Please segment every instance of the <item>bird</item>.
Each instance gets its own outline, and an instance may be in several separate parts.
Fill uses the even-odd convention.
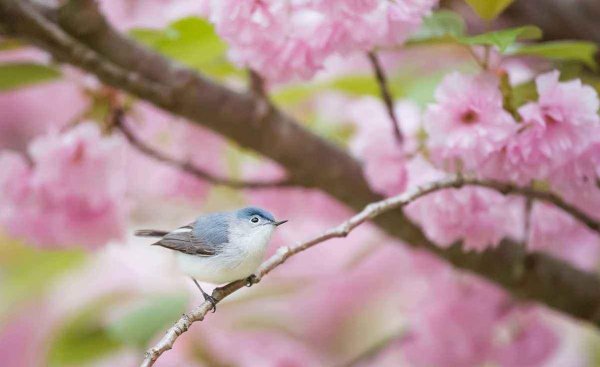
[[[263,260],[266,248],[272,235],[276,228],[289,220],[277,221],[270,212],[258,207],[247,207],[236,210],[210,213],[199,216],[194,222],[180,227],[170,232],[150,229],[137,230],[134,235],[142,237],[161,237],[151,245],[163,247],[175,251],[179,269],[193,280],[205,299],[211,303],[213,311],[216,311],[216,300],[210,295],[205,292],[199,284],[198,280],[219,285],[244,278],[252,285],[251,277]]]

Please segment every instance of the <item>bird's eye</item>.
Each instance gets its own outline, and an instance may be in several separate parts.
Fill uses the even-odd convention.
[[[259,222],[259,218],[255,216],[256,217],[252,217],[251,220],[252,223],[257,223]]]

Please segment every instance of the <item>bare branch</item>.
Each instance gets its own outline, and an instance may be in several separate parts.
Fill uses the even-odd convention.
[[[397,196],[369,204],[360,212],[336,227],[330,229],[311,239],[293,246],[286,246],[279,248],[277,252],[259,266],[255,274],[254,283],[259,282],[264,276],[283,263],[290,257],[318,244],[334,238],[346,237],[354,229],[365,222],[394,209],[402,207],[424,196],[437,191],[450,188],[458,188],[471,185],[484,187],[496,190],[504,194],[518,194],[552,203],[572,214],[598,232],[600,225],[590,218],[551,193],[539,192],[529,188],[523,188],[512,185],[494,181],[485,181],[460,177],[452,177],[415,188]],[[162,353],[172,348],[177,338],[189,328],[195,321],[202,321],[206,314],[212,309],[212,303],[206,301],[188,314],[184,314],[177,322],[156,345],[148,350],[141,366],[152,366]],[[232,293],[246,286],[246,280],[239,280],[230,283],[213,291],[212,296],[218,303]],[[600,314],[597,314],[595,322],[600,318]],[[600,286],[600,282],[596,280],[596,286]]]
[[[384,70],[375,51],[372,51],[367,53],[368,58],[370,62],[378,84],[380,92],[382,98],[391,121],[395,137],[398,143],[402,145],[403,139],[399,123],[395,110],[392,96]]]
[[[288,180],[281,180],[269,182],[265,181],[249,181],[237,180],[215,176],[190,162],[180,161],[165,154],[155,149],[138,138],[132,130],[127,125],[124,120],[124,112],[122,108],[114,108],[112,119],[113,126],[120,130],[132,146],[142,153],[154,159],[172,166],[210,183],[237,189],[261,189],[286,187],[294,185]]]

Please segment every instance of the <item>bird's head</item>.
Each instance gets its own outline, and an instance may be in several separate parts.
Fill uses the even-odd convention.
[[[237,234],[246,237],[254,238],[255,240],[260,242],[268,240],[276,227],[287,222],[286,220],[277,221],[269,211],[256,207],[245,207],[234,212],[235,216],[234,220]]]

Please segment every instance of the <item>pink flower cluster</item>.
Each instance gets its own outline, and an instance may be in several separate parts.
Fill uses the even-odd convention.
[[[258,71],[272,81],[286,81],[295,78],[307,79],[313,76],[323,65],[328,57],[335,54],[368,50],[376,46],[399,44],[405,40],[409,33],[419,26],[423,17],[437,4],[437,0],[405,0],[389,1],[367,0],[319,0],[297,1],[265,0],[220,0],[211,2],[209,13],[211,21],[216,25],[217,32],[231,45],[230,55],[237,62]]]
[[[464,248],[475,250],[483,250],[491,245],[497,245],[504,237],[521,238],[524,219],[523,202],[520,198],[506,197],[499,193],[490,189],[475,187],[466,187],[461,189],[446,189],[426,196],[409,205],[406,209],[408,216],[421,224],[427,236],[441,246],[447,247],[463,239]]]
[[[128,212],[128,207],[125,200],[125,186],[122,143],[118,138],[104,138],[97,126],[86,122],[63,134],[52,133],[35,139],[29,147],[29,163],[26,157],[10,151],[4,151],[0,155],[0,224],[12,235],[21,237],[37,245],[50,247],[76,245],[92,248],[122,236]]]
[[[565,164],[571,164],[577,161],[581,154],[595,142],[599,141],[600,119],[598,115],[599,102],[597,92],[589,86],[585,86],[578,80],[559,82],[559,73],[556,71],[539,76],[536,80],[539,101],[527,103],[518,110],[523,121],[518,126],[517,132],[509,137],[502,146],[491,155],[487,164],[482,167],[484,174],[500,178],[513,180],[525,184],[532,180],[548,179],[551,174]]]
[[[427,293],[411,312],[409,333],[401,346],[411,365],[416,367],[435,366],[459,367],[484,365],[488,363],[505,367],[518,366],[542,366],[554,353],[559,343],[558,337],[552,328],[540,316],[539,312],[514,305],[509,298],[496,288],[486,283],[445,273],[432,279]]]

